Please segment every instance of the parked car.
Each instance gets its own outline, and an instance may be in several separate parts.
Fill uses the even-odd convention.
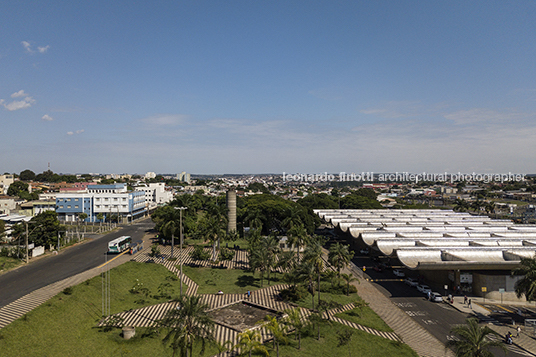
[[[430,296],[430,301],[435,302],[443,302],[443,298],[440,294],[436,292],[432,292]]]
[[[407,277],[404,281],[406,284],[412,287],[417,287],[419,285],[417,280],[413,279],[414,278]]]
[[[400,277],[405,277],[405,274],[403,270],[401,269],[394,269],[393,272],[395,276]]]
[[[430,292],[431,294],[431,288],[429,286],[422,284],[421,284],[417,286],[417,289],[424,294],[428,294]]]

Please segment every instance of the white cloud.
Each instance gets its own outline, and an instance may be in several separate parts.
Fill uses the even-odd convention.
[[[47,114],[45,114],[42,118],[43,120],[50,121],[54,120],[52,117]]]
[[[21,43],[25,49],[28,53],[33,53],[33,49],[32,51],[30,43],[26,41],[22,41]]]
[[[11,98],[23,97],[26,96],[27,98],[28,94],[25,93],[24,90],[19,90],[21,91],[16,92],[11,95]]]
[[[81,134],[82,133],[86,130],[83,129],[79,129],[81,130],[76,130],[75,132],[71,131],[67,132],[67,135]]]
[[[32,49],[31,44],[27,41],[22,41],[21,43],[26,51],[26,52],[31,53],[35,53],[35,50]],[[40,53],[46,53],[50,47],[51,46],[48,45],[44,46],[39,46],[37,47],[37,51]]]
[[[32,106],[35,101],[32,97],[27,97],[22,100],[18,101],[13,101],[7,104],[4,104],[4,100],[3,99],[0,103],[1,104],[8,110],[11,111],[15,111],[21,109],[27,108]]]
[[[477,125],[485,123],[489,124],[494,123],[502,123],[507,124],[512,121],[517,121],[532,117],[535,115],[531,113],[523,113],[507,110],[498,111],[484,108],[473,108],[471,109],[458,111],[444,115],[445,119],[452,120],[457,125]]]
[[[187,120],[188,116],[179,114],[159,114],[141,119],[141,121],[151,125],[160,126],[171,126],[181,124]]]

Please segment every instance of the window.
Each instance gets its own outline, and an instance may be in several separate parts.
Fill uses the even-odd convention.
[[[60,205],[60,208],[63,209],[65,207],[62,205]]]
[[[80,207],[77,205],[75,205],[75,208],[78,209]]]
[[[72,207],[69,205],[66,207],[69,209]]]

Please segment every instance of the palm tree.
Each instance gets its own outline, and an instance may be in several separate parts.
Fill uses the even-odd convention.
[[[299,259],[300,261],[299,254],[300,246],[303,246],[309,242],[307,232],[303,224],[299,224],[292,227],[288,232],[288,243],[291,245],[295,245],[296,247],[296,252],[298,260],[299,263]]]
[[[222,353],[229,351],[233,346],[232,345],[232,341],[228,340],[222,343],[218,341],[216,341],[216,347],[218,350],[218,357],[221,357]]]
[[[206,311],[210,307],[202,303],[200,296],[182,296],[179,301],[179,306],[175,309],[170,310],[160,322],[160,325],[165,328],[167,332],[163,339],[164,344],[170,343],[173,350],[173,357],[179,349],[180,351],[180,357],[193,357],[193,346],[194,342],[201,342],[201,354],[204,353],[206,342],[213,339],[213,328],[214,324]]]
[[[315,312],[317,313],[312,313],[308,318],[311,323],[316,327],[317,327],[317,340],[320,340],[320,327],[322,323],[326,322],[322,315],[322,312]]]
[[[288,316],[285,321],[285,323],[295,330],[296,337],[298,340],[298,349],[301,349],[301,335],[303,330],[306,326],[306,322],[302,318],[300,312],[300,307],[295,307],[297,308],[286,310]]]
[[[253,351],[262,353],[269,357],[268,349],[267,351],[266,347],[260,342],[261,336],[259,330],[248,330],[238,335],[239,339],[239,343],[233,347],[239,349],[243,352],[240,354],[248,353],[250,357],[251,357]]]
[[[350,283],[354,282],[358,282],[360,281],[356,278],[355,278],[353,274],[344,274],[344,273],[340,275],[347,284],[347,296],[349,296],[349,287]]]
[[[250,270],[254,273],[255,271],[259,271],[261,279],[261,289],[263,286],[263,282],[265,274],[271,267],[271,258],[270,254],[267,250],[263,249],[250,249],[248,252],[248,257]]]
[[[340,271],[349,264],[354,255],[354,251],[349,251],[349,246],[340,244],[336,243],[330,247],[328,258],[331,265],[335,267],[337,271],[337,275],[340,279]]]
[[[322,248],[321,241],[319,240],[308,246],[307,247],[304,253],[304,260],[309,261],[313,264],[317,280],[318,300],[318,304],[320,304],[320,284],[322,272],[324,269],[324,261],[322,257]]]
[[[278,237],[274,235],[270,235],[270,236],[262,238],[260,243],[260,249],[266,250],[267,254],[268,276],[268,284],[270,285],[271,270],[275,266],[276,262],[276,257],[280,250]]]
[[[279,343],[282,342],[287,343],[285,328],[280,324],[275,316],[266,315],[265,320],[269,322],[264,325],[272,334],[273,338],[273,344],[276,351],[277,357],[279,357]]]
[[[295,283],[294,274],[291,273],[295,269],[296,265],[295,253],[292,251],[283,251],[278,254],[278,259],[276,267],[281,269],[293,286],[297,285]]]
[[[516,269],[511,273],[514,275],[524,275],[524,277],[516,282],[515,287],[515,291],[518,298],[525,296],[526,300],[530,302],[536,300],[536,256],[533,258],[525,258],[521,259],[520,267]]]
[[[315,310],[314,298],[315,292],[314,282],[317,275],[316,271],[316,267],[312,261],[303,260],[297,268],[296,274],[298,279],[308,282],[308,290],[312,297],[312,310]]]
[[[289,206],[289,207],[285,209],[286,218],[281,222],[282,226],[288,230],[292,229],[295,226],[303,225],[303,222],[301,218],[302,212],[302,210],[298,207],[300,206]]]
[[[457,335],[460,339],[456,340],[449,340],[447,343],[447,347],[453,347],[457,357],[494,357],[493,353],[488,350],[493,347],[498,347],[505,351],[507,351],[501,340],[493,340],[489,339],[488,335],[495,335],[499,336],[500,335],[487,326],[479,326],[477,318],[469,318],[464,325],[459,325],[452,328],[451,332]]]

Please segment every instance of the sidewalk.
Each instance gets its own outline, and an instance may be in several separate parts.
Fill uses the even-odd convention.
[[[504,337],[507,332],[511,332],[514,337],[517,333],[516,330],[518,325],[500,323],[489,316],[491,312],[480,304],[496,304],[501,305],[501,302],[491,299],[485,299],[481,297],[470,297],[471,301],[471,308],[466,304],[464,304],[464,297],[460,296],[454,296],[454,302],[451,306],[460,311],[466,313],[471,313],[482,321],[488,321],[487,326],[489,327]],[[514,339],[514,345],[532,353],[536,354],[536,340],[533,329],[528,330],[521,324],[521,332],[520,337]],[[508,301],[507,305],[530,306],[525,302],[512,302]]]
[[[388,326],[392,328],[396,334],[420,356],[425,357],[450,357],[455,355],[450,349],[446,349],[444,344],[436,338],[395,305],[386,297],[371,283],[363,278],[361,270],[351,263],[348,268],[343,269],[342,273],[349,273],[359,278],[359,282],[353,283],[356,287],[358,291],[358,295],[368,303],[370,308],[384,320]],[[327,251],[324,252],[327,259]]]

